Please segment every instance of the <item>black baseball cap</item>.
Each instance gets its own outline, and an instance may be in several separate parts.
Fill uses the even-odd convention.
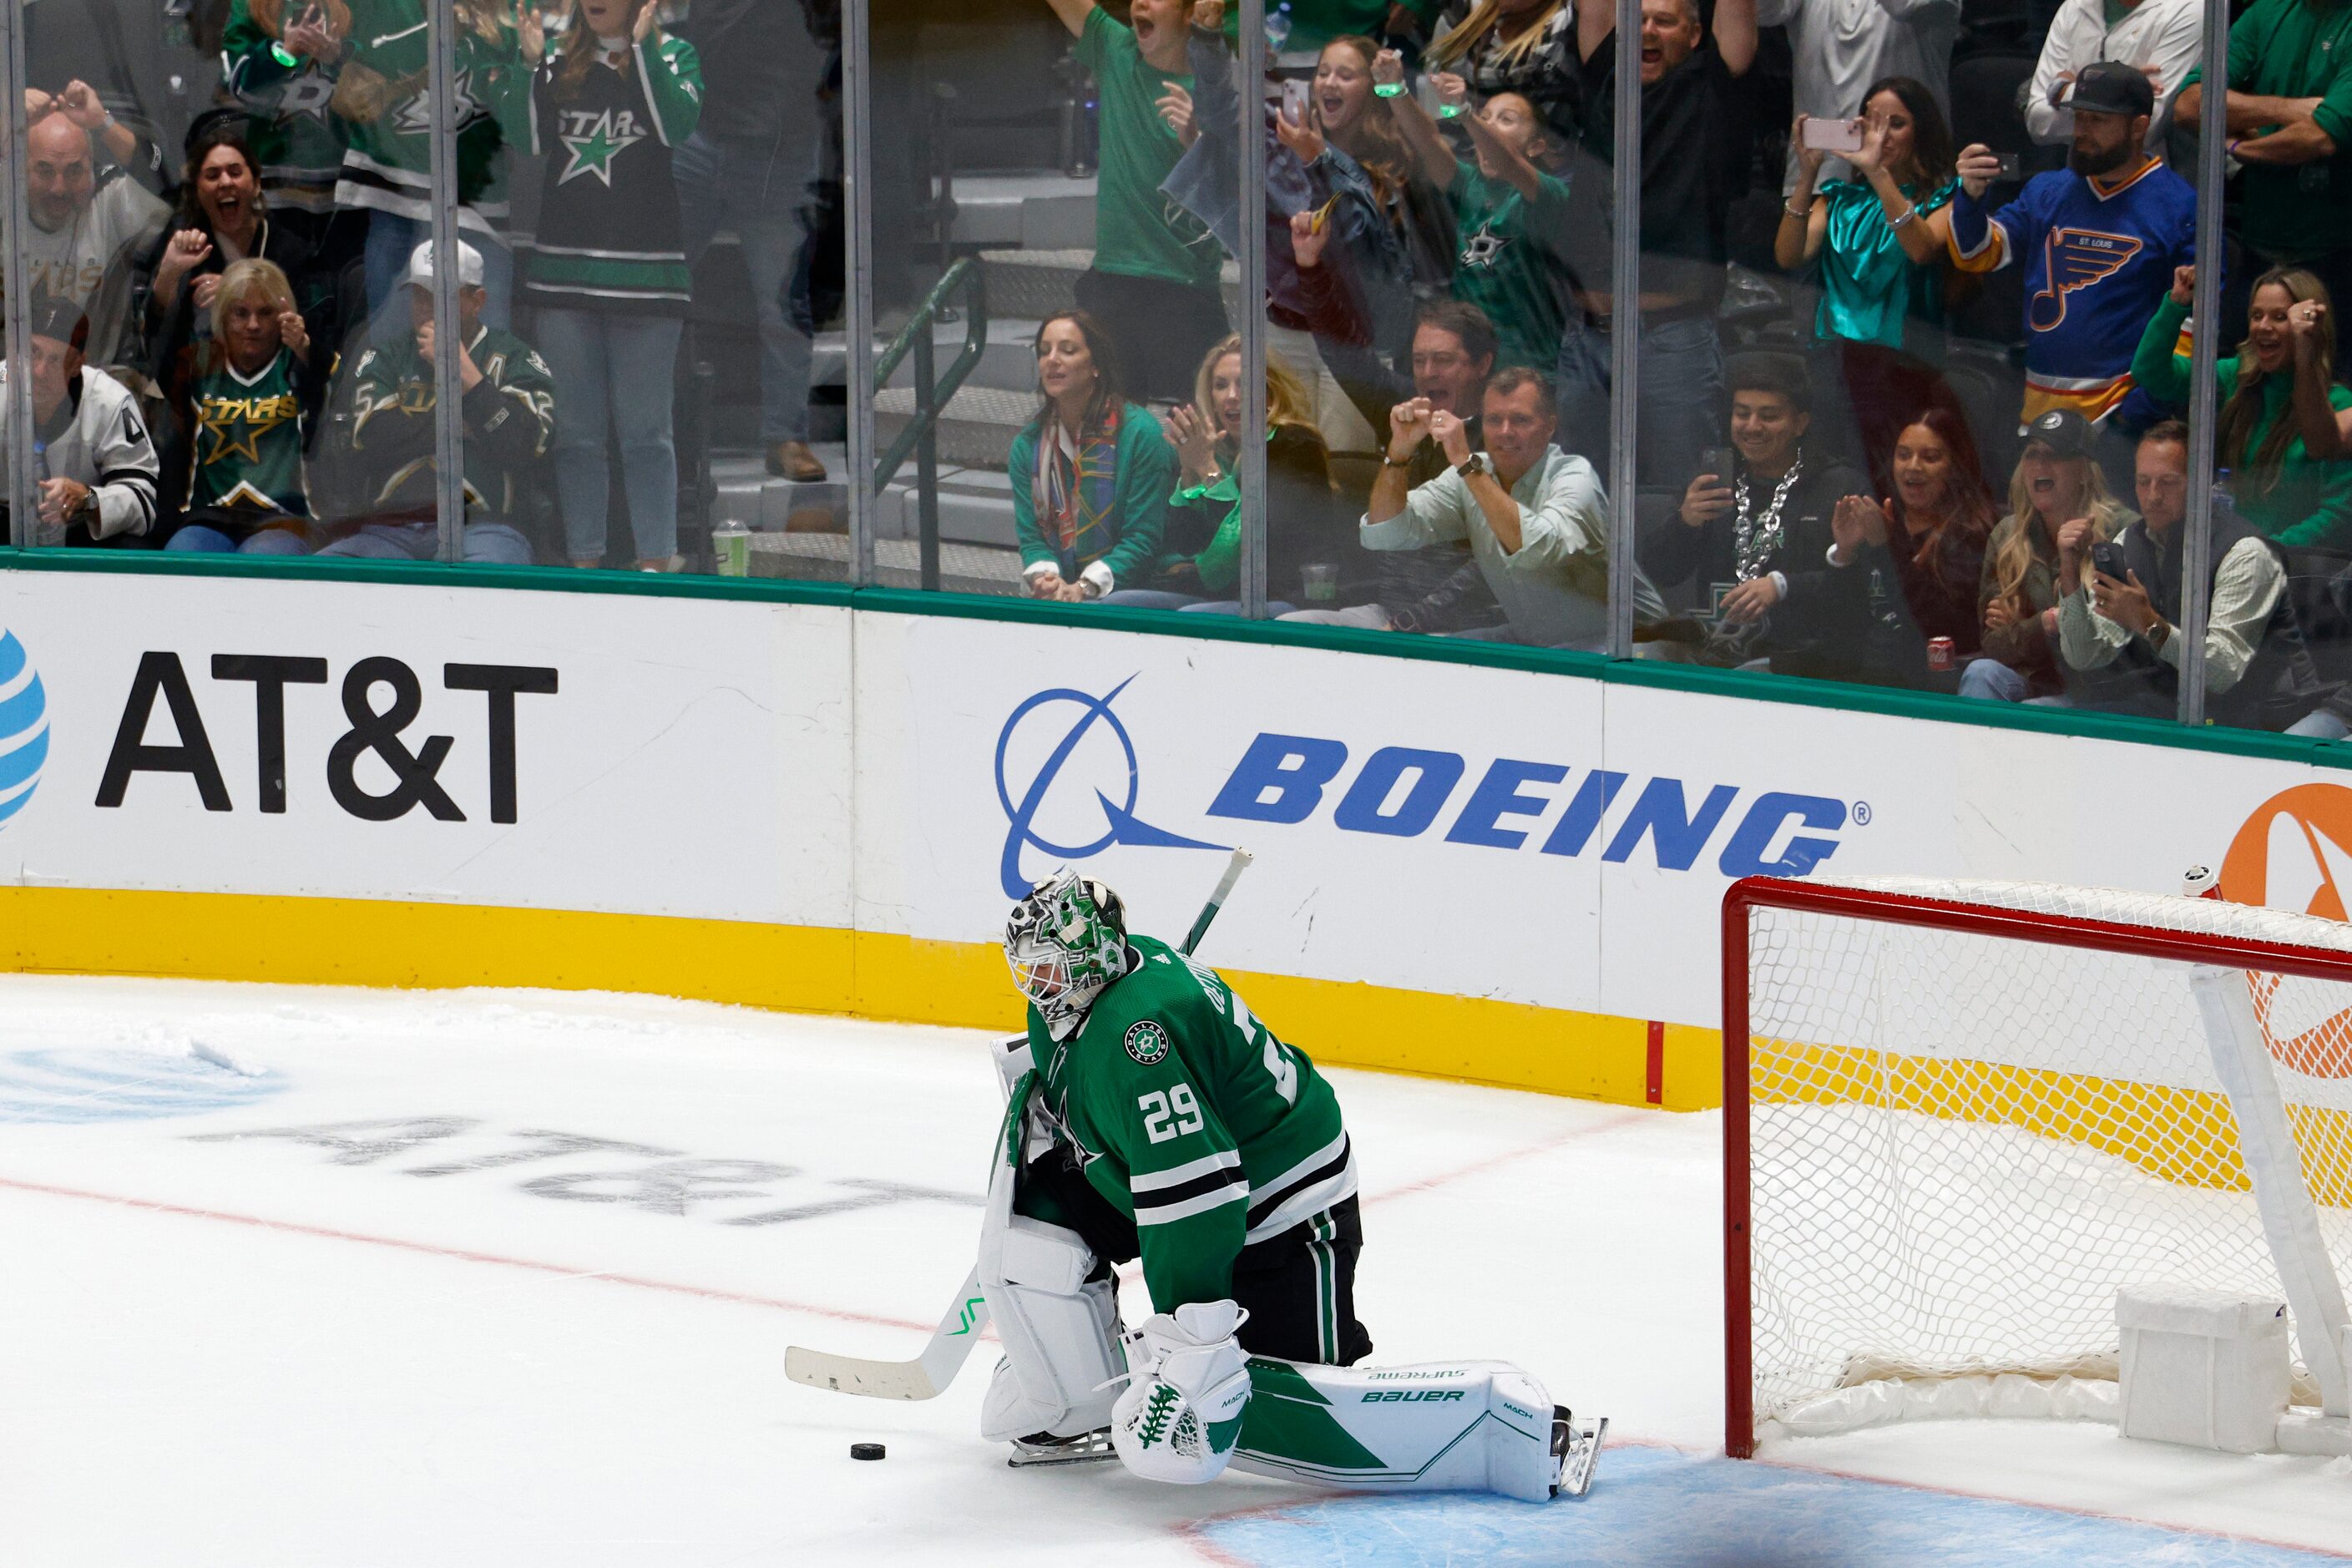
[[[2053,457],[2063,460],[2082,458],[2089,452],[2093,435],[2091,424],[2078,412],[2070,408],[2055,408],[2043,413],[2030,423],[2026,432],[2026,447],[2042,447]]]
[[[69,298],[37,287],[29,296],[27,332],[68,345],[78,352],[85,349],[89,331],[87,316],[79,306]]]
[[[2073,110],[2135,117],[2153,114],[2155,100],[2154,89],[2144,71],[2124,62],[2101,60],[2085,67],[2077,77],[2066,107]]]

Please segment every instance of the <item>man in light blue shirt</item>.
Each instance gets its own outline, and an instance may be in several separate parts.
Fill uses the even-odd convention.
[[[1486,451],[1473,452],[1466,421],[1418,397],[1392,410],[1389,447],[1360,531],[1366,549],[1403,550],[1466,539],[1509,623],[1507,635],[1491,637],[1535,646],[1599,650],[1607,645],[1608,503],[1592,464],[1553,445],[1558,413],[1550,384],[1535,371],[1516,367],[1498,373],[1486,387],[1481,421]],[[1434,439],[1453,466],[1420,487],[1410,487],[1407,468],[1423,438]],[[1636,622],[1664,618],[1664,603],[1637,565],[1634,576]]]

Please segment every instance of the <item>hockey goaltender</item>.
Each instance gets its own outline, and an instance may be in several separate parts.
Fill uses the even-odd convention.
[[[1064,1462],[1113,1453],[1140,1477],[1178,1483],[1209,1482],[1232,1464],[1248,1471],[1349,1488],[1486,1489],[1534,1501],[1586,1486],[1604,1424],[1577,1425],[1525,1371],[1497,1361],[1380,1369],[1359,1367],[1372,1341],[1355,1315],[1351,1284],[1361,1237],[1355,1161],[1334,1089],[1302,1051],[1279,1040],[1213,971],[1164,942],[1126,931],[1121,902],[1108,888],[1066,869],[1037,884],[1013,908],[1003,943],[1018,987],[1029,1003],[1027,1050],[1001,1058],[1015,1078],[991,1179],[978,1279],[1004,1349],[983,1407],[983,1436],[1013,1444],[1015,1465]],[[1139,1257],[1155,1314],[1123,1332],[1112,1266]]]

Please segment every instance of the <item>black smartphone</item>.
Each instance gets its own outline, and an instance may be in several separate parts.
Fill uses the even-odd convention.
[[[2127,582],[2129,571],[2124,553],[2119,545],[2110,542],[2103,542],[2093,545],[2092,561],[2095,570],[2120,582]]]
[[[1718,486],[1729,487],[1735,479],[1735,458],[1733,450],[1726,446],[1704,449],[1700,457],[1699,475],[1714,475]]]

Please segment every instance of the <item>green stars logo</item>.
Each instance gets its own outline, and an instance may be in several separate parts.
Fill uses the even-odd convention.
[[[559,186],[583,175],[594,175],[608,188],[612,186],[612,163],[618,154],[645,138],[630,110],[605,110],[601,112],[573,111],[565,114],[567,127],[559,139],[571,160],[557,179]]]
[[[1165,1058],[1170,1048],[1170,1041],[1166,1030],[1157,1022],[1147,1019],[1132,1025],[1124,1037],[1125,1049],[1133,1060],[1143,1066],[1155,1065]]]

